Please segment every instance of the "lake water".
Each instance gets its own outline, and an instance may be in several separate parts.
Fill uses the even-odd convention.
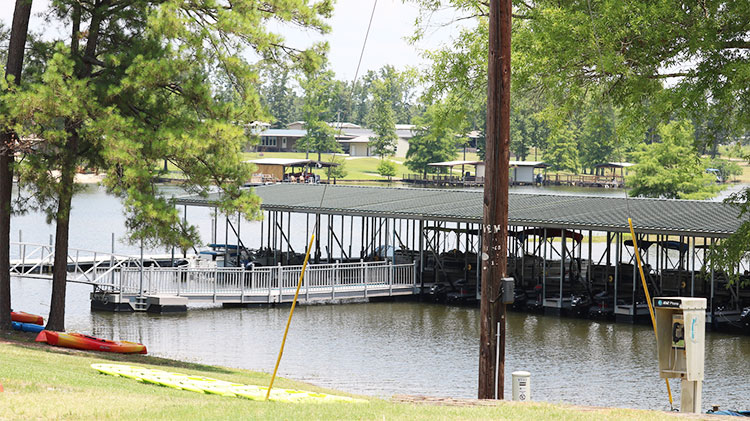
[[[279,375],[347,391],[385,397],[395,394],[476,397],[478,354],[478,309],[419,303],[356,303],[352,304],[303,306],[296,310]],[[664,381],[658,378],[653,333],[650,327],[524,314],[510,313],[507,323],[506,370],[506,398],[510,397],[510,372],[517,370],[531,371],[533,400],[579,404],[655,409],[669,408]],[[185,314],[167,315],[106,313],[89,311],[89,287],[69,284],[66,328],[104,337],[144,342],[152,355],[270,372],[273,368],[288,314],[289,307],[230,309],[208,307],[192,308]],[[716,403],[725,408],[750,409],[750,337],[711,333],[707,334],[703,408]],[[124,229],[119,202],[92,186],[75,198],[72,220],[71,246],[109,251],[112,232],[122,238]],[[49,308],[50,281],[12,279],[12,301],[14,308],[46,316]],[[32,213],[13,219],[14,241],[20,228],[26,241],[47,242],[53,227],[46,225],[42,215]],[[190,217],[208,222],[208,210],[190,210]],[[117,250],[135,252],[138,248],[117,242]],[[679,382],[672,381],[674,399],[679,404]],[[252,237],[253,227],[245,233]]]

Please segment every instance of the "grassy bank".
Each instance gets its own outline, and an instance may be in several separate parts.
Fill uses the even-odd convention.
[[[600,408],[584,408],[538,403],[523,404],[508,402],[487,406],[464,402],[466,406],[442,406],[395,402],[371,398],[365,403],[297,403],[261,402],[229,397],[201,394],[140,383],[132,380],[99,374],[89,366],[93,363],[120,362],[250,384],[267,385],[270,376],[264,373],[187,363],[146,356],[130,356],[66,350],[33,343],[33,335],[22,333],[0,333],[0,382],[5,390],[0,395],[0,419],[16,420],[21,419],[139,419],[298,419],[425,419],[557,419],[568,420],[675,419],[672,415],[658,412]],[[333,391],[286,379],[277,379],[276,386],[284,388],[293,388],[347,395],[343,392]]]

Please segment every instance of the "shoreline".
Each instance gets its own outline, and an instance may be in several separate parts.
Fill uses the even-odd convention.
[[[686,414],[647,410],[569,405],[534,401],[525,403],[520,402],[396,395],[388,399],[357,395],[285,378],[277,378],[276,387],[299,389],[354,397],[367,400],[362,403],[301,403],[287,404],[201,394],[141,383],[126,379],[100,375],[88,366],[95,362],[122,363],[148,366],[247,384],[267,385],[270,374],[182,361],[153,356],[114,354],[66,349],[34,342],[35,335],[19,332],[1,332],[0,337],[0,382],[5,390],[0,395],[0,403],[11,411],[0,414],[0,419],[46,418],[79,419],[84,417],[98,419],[134,419],[215,418],[322,419],[490,419],[582,419],[586,420],[653,419],[722,419],[709,414]]]

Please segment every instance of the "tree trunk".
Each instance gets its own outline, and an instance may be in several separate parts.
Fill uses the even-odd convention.
[[[11,321],[10,314],[11,310],[10,283],[10,263],[9,259],[10,245],[10,228],[11,194],[13,174],[12,166],[13,162],[13,152],[7,145],[4,152],[0,152],[0,330],[10,330],[11,326]],[[6,131],[0,140],[0,148],[10,143],[11,137]]]
[[[66,128],[69,138],[62,162],[59,194],[58,201],[58,209],[55,217],[56,223],[55,259],[53,267],[53,280],[50,312],[47,329],[57,331],[63,331],[65,323],[65,306],[67,274],[67,260],[69,245],[69,233],[71,202],[73,193],[75,172],[80,138],[79,133],[79,124],[72,121],[66,121]],[[100,29],[107,12],[109,0],[103,0],[94,8],[88,30],[87,42],[79,62],[76,74],[79,79],[84,79],[90,76],[92,72],[92,62],[83,58],[95,58],[100,34]],[[71,53],[74,57],[80,56],[78,40],[80,33],[81,5],[75,5],[73,14]]]
[[[11,321],[10,317],[11,301],[10,292],[10,228],[12,184],[13,176],[14,152],[13,144],[15,137],[14,133],[3,128],[0,134],[0,330],[11,329]],[[8,75],[13,75],[15,84],[20,84],[25,47],[32,4],[32,0],[16,0],[9,44],[6,71],[6,80]]]
[[[67,273],[67,260],[69,245],[69,227],[72,196],[79,136],[76,128],[69,128],[70,138],[68,142],[61,170],[59,201],[56,216],[56,241],[54,245],[55,251],[53,270],[52,295],[47,330],[64,331],[65,321],[65,308]]]

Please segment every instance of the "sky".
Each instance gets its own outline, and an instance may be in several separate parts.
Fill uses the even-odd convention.
[[[400,0],[377,0],[373,21],[359,73],[360,76],[371,70],[376,70],[389,63],[402,71],[407,66],[422,67],[429,63],[419,55],[421,49],[434,49],[449,41],[459,29],[454,25],[429,30],[424,39],[415,46],[409,44],[404,38],[413,34],[414,23],[419,13],[418,8],[411,4],[405,4]],[[331,32],[323,36],[312,31],[305,31],[281,26],[277,30],[286,37],[290,45],[297,48],[303,48],[315,41],[327,40],[330,46],[329,61],[339,80],[350,80],[354,77],[373,5],[375,0],[338,0],[335,5],[334,15],[330,21]],[[30,27],[33,32],[50,31],[57,32],[60,28],[48,28],[40,13],[46,9],[50,0],[34,0]],[[0,0],[0,21],[9,27],[12,21],[14,0]],[[432,18],[433,23],[449,22],[451,12],[445,12]]]

